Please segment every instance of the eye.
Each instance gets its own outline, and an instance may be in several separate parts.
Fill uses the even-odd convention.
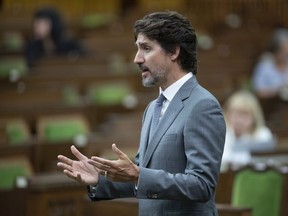
[[[148,46],[144,46],[143,49],[146,51],[150,51],[152,49]]]

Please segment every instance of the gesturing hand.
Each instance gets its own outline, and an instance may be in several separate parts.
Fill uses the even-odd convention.
[[[71,151],[73,154],[78,160],[73,160],[62,155],[58,155],[58,158],[60,162],[57,163],[57,166],[60,167],[67,176],[78,181],[79,182],[89,185],[94,185],[98,183],[99,179],[99,174],[96,168],[92,165],[88,163],[89,159],[78,151],[75,146],[71,146]]]
[[[118,156],[118,160],[109,160],[98,157],[93,156],[88,162],[90,164],[94,166],[99,172],[99,174],[103,175],[107,178],[113,181],[124,182],[132,182],[137,183],[139,174],[139,167],[134,164],[129,158],[126,154],[125,154],[113,144],[112,149],[117,156]]]

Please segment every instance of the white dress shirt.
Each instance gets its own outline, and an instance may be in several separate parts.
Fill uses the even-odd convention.
[[[160,87],[160,95],[161,93],[165,96],[166,100],[163,103],[161,112],[160,116],[160,120],[162,116],[163,116],[167,109],[170,103],[176,94],[179,90],[192,76],[194,75],[190,72],[172,84],[166,89],[163,91]]]

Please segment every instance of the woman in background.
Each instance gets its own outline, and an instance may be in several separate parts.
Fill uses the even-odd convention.
[[[34,16],[33,23],[33,35],[31,39],[27,44],[25,50],[25,54],[28,66],[33,66],[38,59],[45,56],[66,56],[75,58],[76,57],[83,53],[83,49],[78,42],[67,37],[65,30],[64,25],[60,16],[56,10],[52,8],[44,8],[37,11]]]
[[[288,98],[288,30],[284,29],[279,29],[274,32],[272,39],[268,48],[267,52],[262,55],[258,63],[255,68],[253,75],[253,86],[256,93],[258,97],[263,98],[271,98],[279,96],[286,101]]]
[[[225,144],[223,156],[222,161],[222,165],[233,164],[238,164],[243,165],[248,164],[251,160],[251,152],[263,151],[271,149],[275,146],[275,141],[271,132],[265,125],[263,114],[262,110],[255,96],[247,91],[240,91],[233,94],[227,101],[224,107],[224,110],[227,127]]]

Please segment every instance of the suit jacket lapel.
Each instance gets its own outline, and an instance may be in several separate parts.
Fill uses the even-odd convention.
[[[180,89],[175,96],[168,107],[159,124],[154,134],[150,139],[150,141],[145,154],[145,155],[141,157],[143,158],[143,162],[142,166],[145,167],[147,166],[151,158],[151,157],[159,143],[161,139],[170,126],[183,108],[183,100],[187,99],[191,93],[192,89],[198,84],[196,79],[194,76],[186,82]],[[145,140],[147,144],[149,137],[150,126],[146,126],[146,132],[142,131],[146,134],[146,138]],[[150,119],[147,123],[151,124],[152,115],[153,111],[151,111],[149,116],[146,117]],[[151,106],[152,109],[155,106]],[[142,153],[144,153],[143,150]]]
[[[147,149],[149,138],[150,128],[152,120],[154,107],[155,103],[155,102],[149,106],[146,113],[145,119],[142,126],[141,133],[140,148],[139,161],[140,165],[142,165],[145,153]]]

